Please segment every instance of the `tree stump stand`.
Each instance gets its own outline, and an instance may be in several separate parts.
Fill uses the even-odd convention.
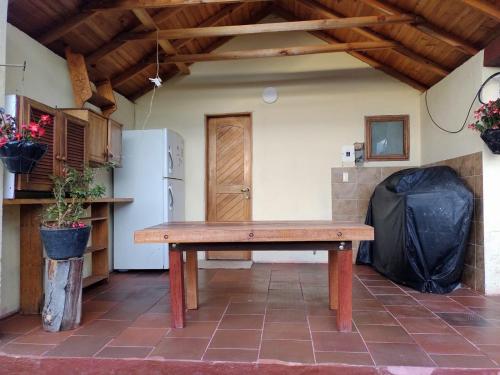
[[[45,270],[45,302],[42,314],[43,327],[45,331],[54,332],[74,329],[78,327],[81,319],[82,299],[82,287],[83,257],[63,260],[46,259]]]

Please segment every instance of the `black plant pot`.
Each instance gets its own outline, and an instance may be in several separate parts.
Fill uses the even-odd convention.
[[[31,173],[32,170],[38,161],[43,157],[47,150],[48,146],[45,144],[35,143],[27,141],[10,141],[0,148],[0,157],[7,170],[12,173],[25,174]]]
[[[494,154],[500,154],[500,129],[487,129],[480,135],[483,140]]]
[[[59,260],[82,256],[86,248],[90,234],[91,228],[90,226],[79,228],[55,228],[41,227],[40,230],[42,240],[46,253],[49,258]]]

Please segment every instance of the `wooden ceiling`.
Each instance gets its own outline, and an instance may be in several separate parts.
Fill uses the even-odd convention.
[[[500,0],[241,0],[49,0],[9,0],[8,21],[63,57],[66,46],[84,55],[93,82],[110,79],[114,89],[133,101],[153,88],[148,78],[156,74],[156,39],[159,38],[160,74],[164,81],[178,74],[190,74],[189,65],[197,61],[249,58],[344,51],[374,67],[422,91],[436,83],[498,36],[500,32]],[[209,53],[236,35],[266,32],[285,32],[285,30],[304,30],[331,44],[326,46],[298,46],[293,48],[215,53]],[[254,25],[272,12],[287,20],[282,24]]]

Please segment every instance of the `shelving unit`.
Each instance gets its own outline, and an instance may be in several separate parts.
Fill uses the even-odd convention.
[[[20,238],[21,245],[20,249],[21,273],[21,290],[20,313],[25,314],[39,314],[43,303],[43,282],[44,266],[43,247],[40,236],[40,215],[45,205],[54,203],[54,199],[37,199],[27,198],[25,199],[4,199],[2,204],[11,206],[16,205],[20,206],[21,225]],[[83,288],[87,287],[98,282],[105,281],[109,278],[109,233],[110,205],[131,203],[134,199],[128,198],[103,198],[87,202],[90,206],[90,216],[83,220],[92,224],[91,238],[85,254],[91,253],[92,263],[92,274],[83,279]]]

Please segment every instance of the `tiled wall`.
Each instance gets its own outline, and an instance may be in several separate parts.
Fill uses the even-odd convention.
[[[332,168],[332,220],[359,223],[364,222],[369,201],[375,187],[391,174],[408,167],[351,167],[347,168]],[[482,152],[444,161],[426,166],[446,165],[456,170],[465,182],[474,193],[474,215],[466,255],[465,266],[462,281],[473,289],[484,292],[484,260],[483,237],[482,184]],[[343,182],[343,172],[348,173],[348,182]],[[353,244],[353,248],[357,253],[357,244]]]

